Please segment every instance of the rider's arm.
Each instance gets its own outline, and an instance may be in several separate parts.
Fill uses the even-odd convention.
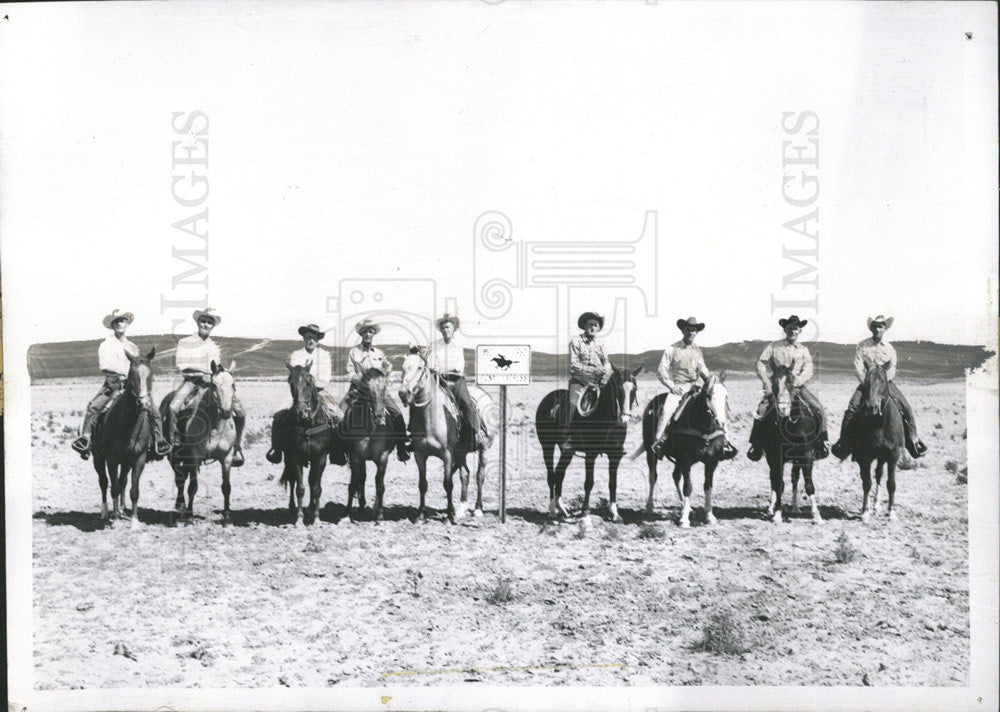
[[[758,376],[762,383],[765,391],[769,391],[772,374],[770,366],[770,362],[773,352],[772,344],[768,344],[763,351],[757,361],[756,365],[756,369]]]
[[[592,367],[585,361],[580,350],[581,342],[575,338],[569,342],[569,349],[570,364],[569,369],[571,378],[575,377],[580,378],[585,381],[589,381],[593,375]]]
[[[673,352],[673,346],[668,346],[664,351],[662,355],[657,369],[656,374],[661,383],[671,390],[676,386],[671,377],[669,368],[670,362]]]
[[[601,384],[606,383],[610,378],[613,371],[611,362],[606,352],[606,347],[604,343],[598,345],[598,356],[602,366],[597,367],[599,378]]]
[[[801,367],[794,377],[794,387],[800,387],[804,385],[813,378],[813,364],[810,352],[806,347],[802,349],[803,354],[802,358]]]
[[[886,367],[886,377],[889,382],[893,381],[896,375],[897,367],[897,355],[894,347],[890,344],[885,344],[887,350],[889,354],[889,360]]]
[[[854,366],[857,378],[863,383],[865,379],[866,367],[864,356],[864,341],[858,343],[854,359]]]

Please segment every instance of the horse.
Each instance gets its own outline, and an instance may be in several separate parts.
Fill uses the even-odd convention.
[[[347,454],[351,472],[347,504],[348,516],[354,521],[351,508],[356,494],[360,513],[366,509],[365,489],[367,475],[366,462],[371,461],[376,464],[376,500],[373,515],[375,521],[383,521],[384,478],[389,457],[396,444],[396,434],[391,423],[385,416],[385,385],[386,375],[380,368],[369,368],[363,375],[357,387],[353,401],[348,407],[340,424],[338,435]]]
[[[790,386],[791,374],[786,368],[775,373],[772,379],[771,406],[763,421],[764,431],[763,448],[770,472],[771,492],[767,513],[776,524],[782,521],[783,472],[785,464],[791,463],[793,512],[798,513],[798,484],[800,476],[804,479],[805,490],[814,523],[821,523],[822,519],[816,500],[812,474],[816,446],[819,441],[821,426],[821,414],[814,413],[802,398],[798,390]]]
[[[289,488],[289,510],[295,513],[295,525],[299,526],[303,521],[303,501],[305,490],[303,482],[303,468],[309,467],[308,479],[310,490],[308,512],[312,523],[319,523],[318,511],[322,491],[321,480],[334,437],[333,427],[323,409],[319,391],[309,370],[311,363],[304,366],[287,366],[289,373],[288,381],[294,405],[275,414],[273,428],[283,424],[285,431],[285,443],[282,449],[284,465],[280,483]]]
[[[199,389],[193,404],[189,405],[179,414],[176,428],[181,438],[181,446],[169,455],[168,459],[174,472],[177,491],[175,510],[189,522],[193,517],[193,501],[198,488],[198,476],[201,464],[216,459],[221,466],[224,503],[222,519],[223,524],[230,523],[230,474],[236,439],[232,408],[235,391],[235,380],[231,372],[235,365],[233,361],[228,369],[212,360],[210,382],[206,390]],[[165,424],[170,416],[170,404],[175,394],[170,392],[161,402],[160,411]],[[184,483],[189,479],[187,504],[185,508]]]
[[[725,444],[725,435],[712,405],[712,392],[719,379],[713,375],[704,387],[697,387],[682,403],[682,409],[676,420],[669,425],[670,452],[665,456],[674,463],[673,480],[682,505],[679,521],[679,527],[689,528],[691,507],[690,499],[692,494],[691,467],[698,462],[704,463],[704,494],[705,524],[712,524],[716,522],[711,502],[714,473],[722,457]],[[649,493],[646,506],[646,514],[652,514],[654,489],[657,479],[657,462],[665,454],[656,455],[653,451],[658,423],[668,394],[664,393],[655,397],[645,408],[642,421],[643,437],[642,444],[649,470]],[[680,484],[683,477],[683,490]]]
[[[870,466],[875,462],[875,488],[872,494],[871,509],[877,517],[880,513],[878,495],[884,470],[887,469],[886,487],[888,494],[888,518],[895,521],[894,502],[896,465],[905,441],[904,427],[899,407],[889,392],[889,384],[885,368],[873,364],[867,370],[862,389],[863,399],[853,426],[854,434],[852,438],[852,458],[859,466],[863,489],[863,504],[860,516],[864,522],[869,519],[869,495],[872,483]]]
[[[467,512],[470,471],[465,460],[470,453],[460,441],[457,408],[453,408],[451,398],[437,379],[417,347],[412,347],[402,363],[403,378],[399,393],[403,404],[409,406],[411,440],[419,474],[420,502],[416,521],[426,521],[425,504],[427,487],[426,468],[428,457],[436,457],[441,460],[444,474],[444,485],[447,497],[447,516],[452,525]],[[477,439],[475,451],[477,459],[475,517],[483,517],[482,491],[487,465],[487,453],[496,435],[496,427],[481,419],[484,428]],[[458,508],[453,504],[453,474],[460,470],[461,494]]]
[[[589,524],[590,495],[594,482],[594,468],[597,457],[601,454],[607,455],[609,464],[609,516],[611,521],[617,523],[622,521],[616,502],[617,471],[624,454],[624,444],[633,409],[637,404],[637,386],[635,378],[641,370],[641,365],[633,371],[612,366],[612,376],[600,389],[596,407],[589,415],[575,414],[566,441],[560,441],[560,415],[557,411],[568,407],[568,389],[558,389],[547,394],[539,404],[535,415],[536,433],[540,443],[547,473],[549,489],[549,517],[555,519],[569,516],[561,501],[563,480],[567,469],[577,450],[584,454],[585,474],[583,507],[581,513],[585,525]],[[554,450],[557,445],[560,451],[558,463],[554,465]]]
[[[107,500],[107,493],[110,479],[114,518],[122,518],[125,507],[125,487],[130,471],[132,475],[131,496],[132,507],[131,527],[139,527],[138,512],[139,484],[152,441],[152,429],[146,407],[152,397],[152,372],[150,364],[155,355],[155,347],[144,357],[126,353],[130,366],[123,391],[107,409],[99,415],[95,423],[92,440],[93,465],[98,475],[102,494],[102,520],[110,523]]]

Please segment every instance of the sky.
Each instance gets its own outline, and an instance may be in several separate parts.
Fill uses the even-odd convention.
[[[147,4],[6,6],[0,42],[3,183],[0,195],[0,255],[4,272],[4,323],[30,343],[102,338],[101,318],[114,308],[136,313],[132,334],[191,333],[193,304],[210,304],[224,317],[216,335],[292,339],[301,323],[327,328],[329,345],[353,342],[352,324],[367,314],[384,322],[383,343],[427,340],[436,315],[457,311],[467,343],[526,343],[541,351],[564,351],[580,312],[603,313],[610,348],[635,352],[662,347],[679,337],[674,321],[693,315],[706,323],[702,344],[781,337],[777,319],[795,313],[811,322],[804,338],[848,343],[865,337],[867,316],[894,315],[891,339],[985,344],[990,326],[989,278],[997,272],[995,9],[988,3],[894,4],[583,4],[346,2],[323,4]],[[784,226],[811,214],[801,234]],[[177,164],[186,154],[207,163]]]

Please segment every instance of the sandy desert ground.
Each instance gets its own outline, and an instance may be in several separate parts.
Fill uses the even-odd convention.
[[[416,465],[392,461],[387,477],[388,522],[345,521],[347,468],[328,467],[319,525],[291,527],[278,467],[265,462],[270,413],[290,400],[284,382],[244,382],[238,389],[249,414],[246,466],[233,473],[233,526],[220,525],[220,473],[215,463],[203,468],[194,524],[175,526],[173,476],[166,462],[151,463],[141,479],[140,529],[101,526],[98,476],[68,447],[96,381],[35,384],[32,388],[34,685],[40,689],[145,687],[241,687],[508,684],[513,685],[968,685],[970,650],[964,382],[905,382],[930,453],[898,476],[898,521],[859,521],[861,491],[856,465],[828,458],[817,465],[816,480],[825,523],[816,526],[804,512],[777,526],[763,517],[769,490],[766,466],[740,457],[717,470],[714,500],[717,523],[677,528],[679,503],[667,470],[662,468],[654,518],[644,516],[647,482],[644,461],[622,465],[618,501],[626,522],[615,525],[606,521],[607,471],[599,460],[593,525],[547,523],[546,480],[530,418],[552,382],[511,389],[507,524],[497,518],[498,476],[490,471],[485,490],[487,514],[451,527],[443,517],[444,493],[438,468],[433,471],[428,501],[438,514],[426,525],[411,524],[418,496]],[[730,379],[735,441],[745,452],[756,381]],[[854,383],[826,380],[816,387],[836,429]],[[576,460],[566,477],[566,500],[580,506],[583,462]],[[658,390],[654,382],[640,381],[642,405]],[[701,506],[701,466],[695,476],[695,504]],[[628,445],[638,442],[639,427],[631,427]]]

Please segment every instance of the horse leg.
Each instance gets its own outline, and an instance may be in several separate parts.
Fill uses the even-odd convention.
[[[376,493],[375,506],[373,515],[376,522],[384,521],[383,505],[385,488],[384,480],[389,454],[385,451],[382,456],[376,463],[376,471],[375,475]]]
[[[231,458],[227,458],[220,461],[220,465],[222,474],[222,481],[221,488],[224,500],[224,505],[222,517],[222,521],[223,525],[227,525],[231,522],[230,513],[230,504],[231,484],[230,480],[231,462]]]
[[[594,472],[596,460],[596,455],[589,452],[585,454],[585,471],[584,494],[584,500],[581,512],[581,516],[586,526],[588,522],[590,513],[590,499],[591,493],[594,483]]]
[[[681,466],[676,462],[673,470],[672,477],[675,485],[675,489],[678,495],[679,500],[683,503],[684,497],[681,481],[683,472]]]
[[[460,520],[465,517],[468,507],[468,488],[470,477],[470,471],[465,461],[457,463],[460,476],[461,492],[460,500],[456,509],[456,518]]]
[[[442,461],[444,480],[444,488],[446,493],[447,503],[447,515],[450,524],[456,524],[453,496],[453,480],[452,453],[446,447],[442,455]]]
[[[132,506],[131,529],[137,529],[140,525],[138,515],[138,505],[140,486],[140,479],[145,463],[145,457],[141,455],[131,467],[131,498]]]
[[[564,449],[560,446],[560,455],[558,463],[555,468],[552,497],[552,501],[550,505],[550,516],[557,518],[567,518],[569,514],[561,502],[562,487],[566,471],[574,456],[574,452],[572,448],[568,447]]]
[[[878,460],[875,466],[875,475],[874,490],[872,500],[872,510],[873,516],[877,518],[881,515],[881,504],[879,501],[879,492],[884,472],[884,461]]]
[[[107,496],[109,484],[109,479],[106,470],[105,462],[101,461],[95,455],[94,460],[94,465],[98,475],[102,496],[102,506],[101,517],[103,522],[108,522],[108,507]]]
[[[542,442],[542,455],[546,470],[547,476],[547,482],[549,490],[549,518],[553,520],[556,516],[556,477],[553,456],[555,445],[549,442]]]
[[[482,517],[484,514],[483,510],[482,493],[487,463],[486,460],[487,456],[485,447],[480,447],[477,454],[477,468],[476,477],[477,495],[474,513],[474,517]]]
[[[717,522],[713,511],[712,502],[712,493],[714,474],[717,464],[716,460],[710,460],[704,464],[704,478],[705,522],[708,526]]]
[[[887,479],[886,483],[888,496],[888,517],[890,521],[895,521],[897,517],[894,510],[894,495],[896,487],[895,475],[896,463],[895,458],[890,458],[887,462]]]
[[[867,459],[858,461],[863,490],[863,500],[862,509],[860,515],[861,520],[866,522],[870,519],[869,504],[869,497],[872,484],[871,471],[871,461]]]
[[[682,503],[682,507],[679,520],[679,526],[682,528],[690,528],[690,515],[691,507],[690,500],[693,489],[691,479],[691,463],[685,461],[682,467],[680,459],[676,467],[681,470],[680,474],[683,478]]]
[[[327,461],[327,455],[325,451],[312,457],[308,474],[310,492],[310,496],[308,510],[310,523],[317,525],[321,523],[319,516],[319,511],[322,491],[321,480]]]
[[[779,458],[777,461],[770,464],[771,492],[771,504],[769,508],[773,523],[782,523],[782,510],[783,478],[784,462]]]
[[[193,521],[193,504],[195,496],[198,490],[198,485],[199,465],[191,465],[190,470],[188,488],[188,493],[186,512],[186,517],[189,523]]]
[[[427,456],[422,450],[415,452],[415,458],[418,469],[419,505],[414,523],[426,522],[425,500],[428,487],[426,474]]]
[[[819,509],[812,475],[813,469],[813,464],[809,463],[802,466],[802,472],[804,480],[804,485],[807,501],[810,507],[812,519],[814,523],[819,524],[823,522]]]
[[[799,490],[798,486],[802,468],[800,464],[796,463],[791,466],[792,499],[792,512],[797,515],[800,513],[799,500]]]
[[[609,514],[610,520],[614,523],[621,523],[623,520],[618,511],[616,493],[617,495],[617,479],[618,469],[621,461],[622,455],[616,453],[608,455],[609,465]]]
[[[294,466],[295,472],[294,487],[295,491],[296,503],[295,519],[294,526],[298,527],[303,525],[304,517],[304,510],[303,503],[305,498],[304,465],[297,460]]]
[[[187,477],[187,473],[186,466],[179,463],[173,463],[175,482],[177,493],[174,508],[176,513],[183,514],[185,502],[184,495],[184,487]]]
[[[649,472],[648,479],[649,484],[647,501],[645,511],[648,516],[654,514],[654,492],[657,479],[657,457],[647,450],[646,453],[646,458]]]

